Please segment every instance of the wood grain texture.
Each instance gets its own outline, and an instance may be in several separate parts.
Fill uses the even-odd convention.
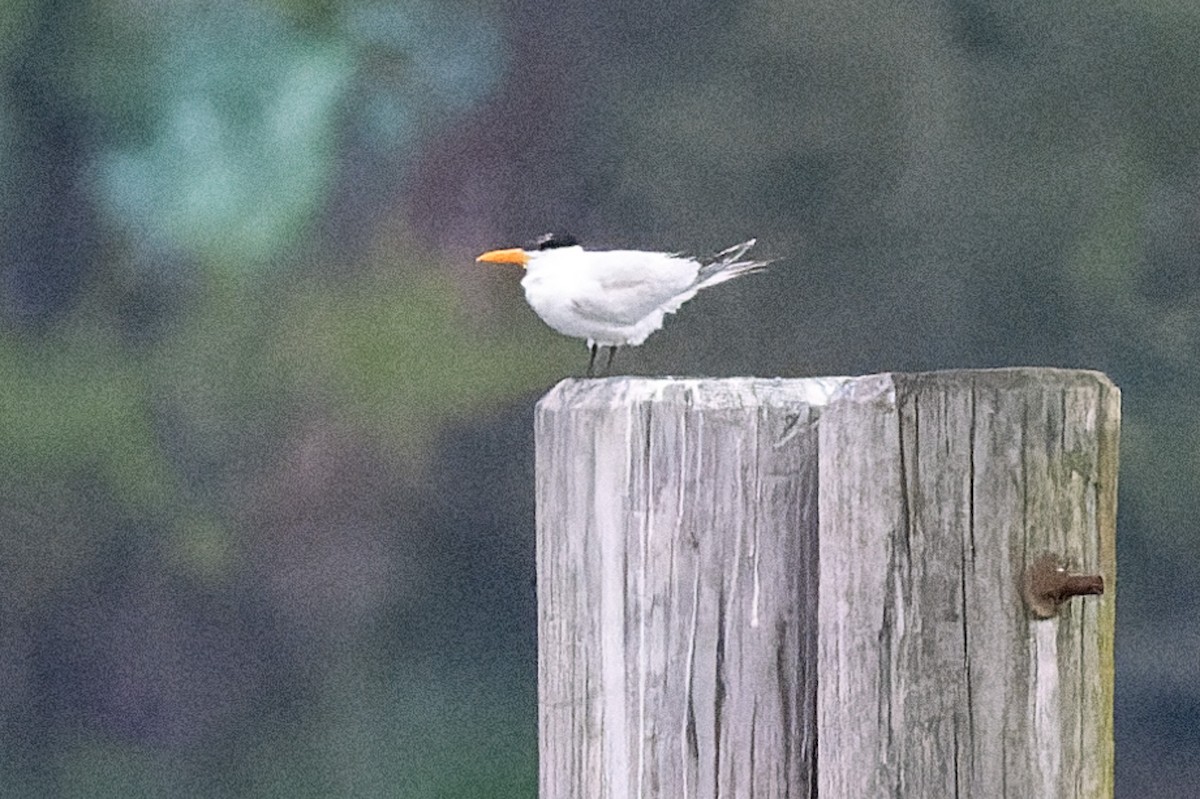
[[[538,547],[540,796],[546,799],[629,797],[810,797],[812,793],[815,640],[817,411],[841,380],[693,380],[614,378],[563,381],[540,401],[536,415]]]
[[[854,380],[825,408],[820,425],[820,577],[818,670],[819,794],[826,797],[1112,797],[1112,721],[1116,481],[1120,392],[1098,373],[1049,369],[1013,369],[875,376]],[[1061,555],[1078,570],[1104,576],[1104,596],[1071,599],[1052,619],[1036,619],[1027,611],[1022,594],[1024,568],[1044,552]]]

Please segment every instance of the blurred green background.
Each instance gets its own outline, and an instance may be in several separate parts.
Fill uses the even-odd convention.
[[[773,270],[692,302],[644,347],[622,353],[618,365],[632,373],[802,375],[1041,364],[1104,369],[1123,389],[1117,702],[1119,796],[1190,796],[1200,781],[1200,491],[1200,5],[1172,0],[899,4],[866,0],[701,0],[697,2],[220,0],[202,3],[78,0],[1,0],[0,28],[0,794],[5,796],[534,797],[536,787],[531,404],[558,378],[583,371],[585,349],[547,330],[524,304],[514,271],[473,264],[474,254],[559,229],[595,245],[709,252],[755,235]]]

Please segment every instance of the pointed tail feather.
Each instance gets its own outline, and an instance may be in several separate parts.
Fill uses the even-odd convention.
[[[740,260],[757,242],[753,238],[728,248],[716,254],[712,261],[701,266],[698,275],[697,288],[703,288],[718,284],[737,277],[765,269],[774,260]]]
[[[725,260],[737,260],[756,244],[757,238],[752,238],[744,242],[732,246],[715,254],[712,259],[713,262]]]

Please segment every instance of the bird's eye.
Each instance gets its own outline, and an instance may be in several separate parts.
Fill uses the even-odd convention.
[[[538,250],[546,250],[564,247],[578,246],[578,242],[573,236],[566,234],[547,233],[541,236],[536,240],[535,247]]]

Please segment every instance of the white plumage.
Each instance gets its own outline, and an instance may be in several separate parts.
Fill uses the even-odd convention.
[[[527,271],[521,283],[528,303],[549,326],[564,335],[586,339],[592,355],[590,374],[598,346],[609,347],[609,365],[617,346],[638,346],[652,333],[662,327],[665,315],[673,313],[702,289],[763,268],[770,262],[741,259],[755,243],[754,238],[729,248],[705,262],[679,254],[630,250],[586,251],[570,237],[548,235],[541,238],[534,249],[493,250],[478,257],[478,261],[521,264]]]

